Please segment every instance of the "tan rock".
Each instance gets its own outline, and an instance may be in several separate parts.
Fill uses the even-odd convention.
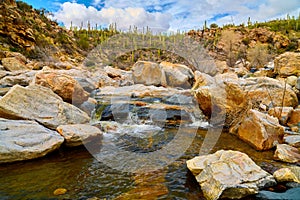
[[[18,71],[27,70],[29,69],[24,62],[21,61],[15,57],[10,57],[6,58],[3,58],[2,60],[2,64],[5,69],[9,71]]]
[[[291,115],[288,121],[288,126],[293,127],[291,126],[296,126],[300,127],[300,108],[296,108],[298,109],[294,109],[291,114]]]
[[[89,95],[89,93],[85,91],[77,81],[70,76],[64,74],[60,74],[53,72],[40,72],[36,74],[35,79],[35,84],[50,88],[50,89],[61,97],[62,97],[64,101],[77,105],[81,104],[88,99]]]
[[[268,114],[272,116],[277,118],[279,120],[280,124],[285,125],[286,125],[288,120],[290,117],[293,110],[293,108],[291,107],[274,107],[276,108],[271,108],[268,112]]]
[[[198,156],[192,159],[187,161],[187,166],[189,170],[193,172],[194,175],[196,175],[196,180],[200,185],[205,197],[208,199],[231,198],[241,198],[249,195],[258,193],[258,190],[264,187],[269,186],[276,184],[275,180],[270,174],[263,170],[258,166],[245,154],[237,151],[233,151],[229,150],[228,151],[220,150],[213,154],[208,155]]]
[[[156,86],[166,86],[166,78],[164,72],[159,64],[150,62],[142,61],[138,61],[140,62],[135,63],[133,67],[132,66],[133,76],[133,80],[135,84],[153,85]]]
[[[246,116],[242,121],[238,129],[237,134],[239,138],[248,143],[252,146],[257,150],[267,150],[273,148],[277,144],[282,142],[284,132],[284,128],[279,123],[277,118],[268,115],[255,110],[249,110]]]
[[[50,130],[46,128],[34,121],[24,120],[9,120],[0,118],[0,163],[12,162],[37,158],[44,156],[49,153],[59,148],[64,140],[57,132]]]
[[[174,64],[167,62],[161,62],[160,65],[165,74],[166,78],[167,86],[174,87],[191,88],[192,86],[194,77],[193,72],[191,69],[184,65],[178,64]]]
[[[298,99],[296,94],[289,85],[285,85],[285,82],[270,78],[266,77],[259,77],[257,78],[248,78],[245,82],[241,82],[241,84],[247,94],[248,98],[251,99],[253,105],[258,105],[261,103],[269,107],[296,107],[298,104]]]
[[[299,76],[300,74],[300,53],[289,52],[285,52],[287,53],[282,54],[275,58],[274,62],[275,66],[275,72],[284,77],[294,75]]]
[[[102,132],[96,127],[86,124],[74,124],[72,125],[61,125],[57,127],[57,130],[59,134],[65,138],[65,144],[70,147],[79,146],[89,142],[98,137],[102,135]]]
[[[275,171],[273,175],[277,182],[293,182],[300,183],[300,167],[296,166],[291,166],[293,167],[286,168],[282,168],[276,171]]]
[[[216,125],[219,124],[219,125],[223,124],[228,127],[229,127],[242,117],[245,112],[249,109],[249,102],[246,94],[240,86],[237,79],[227,75],[222,76],[218,76],[219,78],[216,77],[215,83],[209,86],[202,86],[197,89],[192,91],[199,104],[199,106],[202,111],[204,115],[211,119],[210,122]]]
[[[4,118],[11,119],[27,119],[34,120],[38,122],[51,129],[56,129],[59,125],[70,124],[83,124],[89,122],[90,119],[87,114],[82,111],[76,107],[70,104],[65,102],[57,95],[53,93],[51,89],[36,85],[32,85],[27,87],[16,85],[4,96],[0,100],[0,116]]]
[[[286,144],[277,144],[276,150],[274,155],[274,159],[289,163],[296,163],[300,161],[300,152],[297,148],[290,146]]]
[[[290,76],[286,78],[287,83],[293,87],[296,86],[297,82],[297,78],[298,80],[297,76]]]
[[[193,87],[192,90],[196,90],[198,88],[202,86],[208,86],[214,83],[214,78],[207,74],[203,73],[199,72],[201,71],[196,71],[195,74],[195,82]]]

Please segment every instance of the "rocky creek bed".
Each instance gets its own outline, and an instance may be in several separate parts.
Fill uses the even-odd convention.
[[[54,69],[48,66],[35,70],[30,70],[31,63],[25,63],[21,54],[8,54],[10,62],[1,67],[0,76],[1,91],[0,104],[0,173],[2,178],[0,184],[0,196],[4,199],[69,199],[184,199],[255,198],[270,199],[275,195],[281,198],[292,198],[299,193],[300,174],[299,129],[300,114],[299,101],[299,53],[286,53],[275,59],[275,66],[261,69],[254,73],[249,71],[242,76],[232,68],[221,72],[216,68],[214,74],[204,73],[201,67],[195,72],[183,65],[165,62],[159,63],[140,61],[133,66],[131,71],[116,69],[108,66],[94,70],[61,64],[62,69]],[[277,75],[277,79],[265,76],[265,70],[272,71],[272,76]]]

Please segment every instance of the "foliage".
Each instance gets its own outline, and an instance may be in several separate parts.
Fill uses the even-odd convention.
[[[264,67],[264,65],[268,63],[271,57],[270,52],[269,54],[268,48],[266,45],[262,44],[258,44],[251,48],[249,49],[247,55],[247,57],[249,61],[251,66],[255,68],[260,68]]]

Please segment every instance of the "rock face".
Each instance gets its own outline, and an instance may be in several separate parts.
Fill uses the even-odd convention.
[[[159,64],[150,62],[142,61],[135,63],[133,67],[132,66],[133,76],[133,80],[135,84],[153,85],[156,86],[166,86],[166,82],[165,75],[163,71],[161,66]]]
[[[287,168],[282,168],[276,171],[275,171],[273,175],[277,182],[293,182],[300,183],[300,167],[294,166]]]
[[[51,129],[56,129],[59,125],[70,124],[83,124],[89,122],[90,119],[87,114],[80,110],[76,107],[70,104],[66,103],[57,95],[53,93],[51,89],[40,86],[35,85],[24,87],[16,85],[4,96],[0,100],[0,116],[10,119],[27,119],[34,120],[38,122]]]
[[[252,109],[248,111],[246,117],[242,121],[238,129],[237,135],[241,139],[248,143],[256,149],[259,150],[267,150],[273,148],[277,144],[282,142],[284,132],[284,128],[280,125],[277,118],[268,115]]]
[[[32,159],[44,156],[48,153],[58,149],[64,140],[57,132],[48,129],[40,125],[36,122],[32,121],[18,120],[9,120],[1,118],[0,119],[0,163],[12,162],[17,161]]]
[[[287,85],[282,81],[277,80],[275,79],[264,77],[259,77],[257,78],[252,78],[246,79],[246,83],[242,83],[242,87],[244,88],[247,93],[247,95],[254,105],[261,103],[267,106],[268,107],[296,107],[298,104],[298,99],[296,94],[288,84]]]
[[[207,117],[211,119],[211,123],[217,125],[224,123],[225,126],[229,127],[245,113],[249,108],[249,102],[247,98],[247,94],[245,93],[237,82],[231,80],[226,77],[225,76],[223,80],[220,76],[217,81],[212,84],[208,86],[202,86],[192,91],[199,104],[199,106],[202,111]]]
[[[61,97],[62,97],[64,101],[75,104],[75,105],[79,105],[81,104],[88,99],[89,95],[89,93],[85,91],[77,81],[70,76],[64,74],[60,74],[53,72],[41,72],[36,74],[35,79],[35,83],[42,86],[50,88],[52,90]]]
[[[284,77],[293,75],[297,75],[296,76],[300,74],[300,53],[287,52],[283,54],[282,54],[275,58],[274,62],[275,66],[275,72]]]
[[[192,87],[193,77],[194,79],[193,71],[189,68],[187,66],[178,64],[174,64],[167,62],[161,62],[160,65],[165,73],[167,85],[171,87],[175,87],[190,88]]]
[[[286,144],[278,144],[275,152],[274,157],[277,161],[278,160],[285,162],[292,163],[296,163],[300,161],[300,152],[297,148],[290,146]]]
[[[83,144],[88,142],[94,138],[98,136],[101,136],[102,132],[96,127],[90,125],[84,124],[75,124],[71,125],[61,125],[58,127],[57,128],[58,133],[65,138],[66,146],[72,147],[77,146],[83,145]]]
[[[264,187],[267,187],[276,184],[276,182],[270,174],[263,170],[252,161],[246,154],[236,151],[228,151],[220,150],[213,154],[209,155],[199,156],[187,161],[187,166],[192,173],[196,176],[196,178],[200,185],[205,197],[208,199],[231,198],[241,198],[249,195],[258,193],[258,190]]]

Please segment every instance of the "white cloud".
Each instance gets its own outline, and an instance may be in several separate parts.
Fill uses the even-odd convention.
[[[194,28],[202,28],[205,20],[211,23],[216,23],[220,25],[234,22],[235,24],[246,23],[249,17],[254,21],[264,21],[284,16],[287,14],[298,16],[300,9],[299,0],[238,0],[192,0],[140,0],[93,0],[93,7],[87,7],[83,5],[75,3],[65,3],[61,5],[61,9],[54,16],[68,27],[71,20],[76,26],[80,25],[81,21],[85,22],[89,21],[93,24],[107,24],[116,22],[121,29],[127,30],[130,25],[135,25],[139,27],[158,27],[164,30],[188,30]],[[100,11],[95,8],[101,8]]]
[[[80,26],[83,21],[84,28],[85,26],[86,28],[88,20],[92,26],[99,25],[117,23],[118,29],[128,30],[129,26],[136,26],[140,28],[148,26],[154,29],[158,30],[165,31],[169,29],[169,23],[171,19],[171,15],[162,13],[151,13],[147,12],[144,8],[131,7],[123,8],[113,8],[115,7],[104,8],[99,11],[94,7],[91,6],[87,7],[82,4],[66,2],[61,5],[61,9],[55,13],[54,12],[54,17],[59,21],[64,23],[64,24],[68,29],[71,25],[71,21],[73,26],[81,27]]]

